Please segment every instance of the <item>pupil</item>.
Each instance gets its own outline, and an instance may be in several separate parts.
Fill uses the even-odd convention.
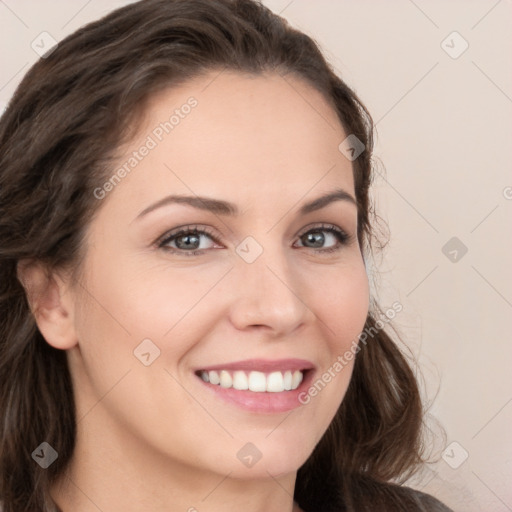
[[[180,248],[190,248],[193,243],[191,245],[190,239],[198,239],[198,235],[182,235],[182,236],[176,239],[176,245]],[[180,243],[178,242],[181,240],[185,240],[186,241],[182,244],[183,246],[184,247],[180,247]],[[197,244],[198,240],[196,240]],[[196,248],[198,247],[193,247]]]
[[[319,232],[313,232],[315,233],[310,233],[306,235],[308,241],[314,243],[312,244],[316,244],[315,247],[320,247],[322,246],[324,241],[324,237],[323,233]]]

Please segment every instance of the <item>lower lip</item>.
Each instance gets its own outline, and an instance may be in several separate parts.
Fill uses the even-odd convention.
[[[246,390],[237,390],[233,388],[224,388],[219,385],[215,385],[204,381],[201,377],[197,377],[205,387],[215,393],[219,398],[240,408],[250,412],[275,414],[289,411],[303,405],[299,400],[299,396],[307,390],[314,374],[313,370],[307,370],[302,381],[297,389],[280,392],[254,392]]]

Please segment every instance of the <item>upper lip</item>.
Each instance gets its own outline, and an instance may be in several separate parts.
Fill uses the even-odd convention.
[[[312,369],[316,366],[313,363],[304,359],[289,358],[285,359],[272,360],[264,359],[250,359],[214,365],[198,368],[197,371],[203,370],[204,371],[228,370],[237,371],[235,370],[248,371],[258,371],[262,372],[307,370]]]

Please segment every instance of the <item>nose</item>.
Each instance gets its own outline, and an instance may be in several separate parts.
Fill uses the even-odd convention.
[[[256,327],[272,331],[275,336],[282,336],[292,332],[314,316],[313,312],[308,306],[305,291],[301,286],[301,279],[287,261],[283,251],[276,249],[271,254],[269,249],[265,249],[261,255],[250,264],[242,258],[238,258],[231,276],[233,289],[230,311],[230,318],[233,325],[240,330],[245,330]]]

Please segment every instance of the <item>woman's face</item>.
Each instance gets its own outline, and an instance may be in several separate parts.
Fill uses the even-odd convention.
[[[206,75],[152,98],[136,140],[127,145],[113,170],[111,184],[100,184],[95,193],[100,208],[89,226],[81,285],[75,284],[73,321],[76,345],[68,351],[77,404],[79,437],[111,453],[125,448],[150,460],[242,478],[255,478],[294,472],[305,462],[331,422],[349,384],[353,361],[340,358],[353,346],[364,326],[369,304],[368,282],[357,238],[357,211],[351,162],[337,149],[346,136],[334,112],[319,93],[299,80],[274,74],[251,76],[224,71]],[[343,191],[340,198],[300,210],[326,194]],[[190,201],[172,202],[170,196],[187,196]],[[341,238],[331,228],[347,233]],[[199,233],[185,233],[196,227]]]

